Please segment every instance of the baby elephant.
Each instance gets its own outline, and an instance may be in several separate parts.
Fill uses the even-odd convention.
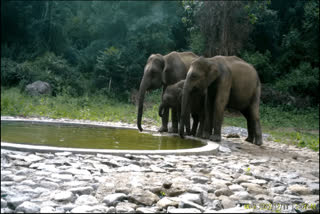
[[[201,138],[203,129],[204,121],[204,104],[205,96],[198,91],[193,91],[190,98],[190,102],[188,105],[188,115],[192,114],[191,115],[193,119],[192,129],[190,133],[190,116],[188,116],[185,122],[186,130],[187,134],[190,134]],[[183,88],[184,86],[185,80],[181,80],[175,84],[168,86],[163,94],[162,101],[159,108],[159,116],[162,117],[165,108],[171,108],[176,110],[178,117],[178,121],[180,121],[181,105]],[[178,131],[173,128],[172,132],[177,133]],[[199,121],[201,123],[198,130]]]

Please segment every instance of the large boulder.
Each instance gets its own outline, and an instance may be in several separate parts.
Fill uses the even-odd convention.
[[[28,84],[25,89],[25,91],[29,94],[33,96],[36,96],[40,95],[45,94],[51,95],[52,90],[50,84],[46,82],[41,81],[37,81],[30,84]]]

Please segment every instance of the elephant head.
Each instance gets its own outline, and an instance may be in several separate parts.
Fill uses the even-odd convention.
[[[137,125],[139,130],[142,131],[141,123],[143,111],[143,107],[144,99],[146,91],[153,90],[159,88],[163,85],[163,77],[162,77],[165,64],[165,62],[163,56],[159,54],[153,54],[148,58],[147,63],[144,69],[144,74],[142,79],[140,85],[138,96],[138,108]]]
[[[183,127],[185,119],[187,116],[188,109],[189,104],[190,94],[194,92],[199,93],[205,95],[207,94],[207,89],[211,83],[213,83],[217,78],[223,74],[224,70],[227,69],[225,65],[212,58],[208,59],[201,57],[192,62],[187,75],[183,89],[182,98],[181,109],[180,126]],[[180,136],[183,137],[184,135],[184,129],[182,128],[179,131]]]
[[[161,103],[159,107],[159,116],[162,117],[164,113],[164,108],[175,108],[180,112],[181,103],[183,86],[185,82],[185,80],[180,80],[180,81],[174,84],[167,87],[162,97],[162,99]]]

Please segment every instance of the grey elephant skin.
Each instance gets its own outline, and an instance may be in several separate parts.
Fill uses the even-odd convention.
[[[185,125],[187,134],[190,135],[201,137],[204,123],[204,98],[205,100],[204,94],[199,93],[199,92],[195,91],[190,94],[190,100],[188,108],[188,112],[187,114],[192,116],[193,121],[191,133],[190,130],[190,116],[185,117]],[[178,115],[178,121],[180,120],[182,96],[183,88],[186,80],[182,80],[174,84],[167,87],[163,95],[161,103],[159,109],[159,116],[162,117],[165,108],[176,108]],[[198,128],[199,122],[200,123],[199,130]]]
[[[261,84],[257,73],[253,66],[241,59],[235,56],[217,56],[210,58],[201,57],[194,61],[190,67],[186,79],[186,83],[184,84],[181,109],[181,114],[180,123],[183,124],[184,120],[183,118],[187,116],[187,105],[190,99],[190,95],[194,90],[207,91],[205,109],[205,126],[203,136],[217,142],[221,141],[221,129],[223,118],[223,114],[226,107],[236,109],[240,111],[243,114],[247,121],[248,136],[246,141],[259,145],[262,145],[262,135],[259,114],[259,108],[261,88]],[[184,129],[179,129],[180,136],[183,137],[184,133]],[[213,135],[211,135],[213,126],[214,131]]]
[[[175,52],[175,51],[166,55],[156,54],[152,54],[148,59],[144,69],[144,74],[141,81],[138,96],[138,105],[137,124],[139,131],[144,131],[141,125],[143,110],[143,105],[146,91],[157,89],[163,87],[163,94],[167,86],[176,83],[181,80],[185,79],[189,68],[192,62],[199,57],[191,52]],[[160,132],[164,132],[168,131],[168,124],[169,110],[167,107],[164,111],[164,114],[162,118],[162,125],[159,130]],[[172,123],[173,129],[178,129],[178,123],[176,109],[172,109]]]

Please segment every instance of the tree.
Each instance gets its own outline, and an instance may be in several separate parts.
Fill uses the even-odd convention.
[[[207,1],[203,3],[199,11],[196,15],[196,22],[199,26],[200,30],[205,37],[206,43],[205,56],[211,57],[217,55],[233,55],[237,53],[242,47],[244,43],[248,38],[250,32],[252,28],[249,20],[248,15],[244,9],[245,2],[237,1]]]

